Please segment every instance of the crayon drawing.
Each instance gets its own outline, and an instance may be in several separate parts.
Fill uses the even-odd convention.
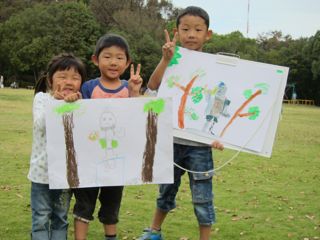
[[[143,156],[142,177],[142,181],[145,182],[152,182],[153,180],[153,173],[154,157],[156,152],[156,148],[158,129],[158,118],[160,114],[164,111],[165,103],[163,99],[158,99],[160,100],[150,100],[152,101],[146,103],[144,107],[144,111],[147,112],[146,135],[146,142]]]
[[[285,67],[243,60],[227,56],[191,51],[177,46],[175,53],[165,73],[158,93],[158,97],[173,97],[173,119],[174,135],[177,137],[210,144],[214,139],[218,139],[228,147],[245,151],[263,156],[270,157],[274,140],[282,103],[282,99],[287,79],[289,69]]]
[[[132,185],[151,183],[156,184],[173,182],[173,140],[172,117],[172,100],[168,98],[134,98],[130,99],[102,99],[80,100],[74,103],[67,103],[55,100],[49,104],[46,114],[49,185],[51,189],[77,188],[103,186]]]

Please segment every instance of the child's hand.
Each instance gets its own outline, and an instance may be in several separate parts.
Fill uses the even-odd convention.
[[[130,79],[128,80],[129,96],[131,97],[135,97],[140,95],[140,91],[143,80],[141,76],[140,75],[141,64],[138,64],[136,73],[134,73],[134,66],[135,65],[131,64],[130,75]]]
[[[68,102],[72,102],[76,101],[80,99],[82,99],[82,94],[79,92],[74,92],[76,93],[72,93],[64,97],[64,101]]]
[[[175,32],[174,36],[171,42],[170,37],[170,36],[167,30],[165,28],[164,33],[165,31],[165,36],[166,42],[163,46],[162,49],[163,59],[168,62],[170,61],[174,54],[176,43],[177,33]]]
[[[62,92],[61,91],[61,85],[59,84],[58,83],[57,88],[58,89],[54,90],[53,95],[54,98],[58,100],[63,100],[64,98],[64,96]]]
[[[215,140],[215,141],[211,143],[211,147],[222,151],[224,149],[224,145],[217,140]]]

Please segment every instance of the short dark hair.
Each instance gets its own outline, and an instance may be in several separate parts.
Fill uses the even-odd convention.
[[[68,69],[74,68],[81,76],[81,84],[85,81],[86,75],[86,70],[85,66],[81,60],[73,55],[72,53],[62,53],[53,57],[52,58],[47,67],[47,71],[40,77],[36,84],[35,89],[35,93],[40,92],[47,92],[51,87],[53,83],[53,76],[55,72],[59,71],[70,70]]]
[[[121,36],[116,34],[109,33],[104,35],[97,41],[95,51],[95,53],[94,53],[96,57],[99,57],[99,55],[104,48],[108,48],[114,46],[120,47],[120,48],[124,50],[128,61],[130,59],[129,46],[126,40],[126,39]]]
[[[204,19],[205,23],[208,29],[209,27],[209,16],[207,12],[203,9],[199,7],[195,6],[188,6],[188,7],[182,10],[177,17],[176,23],[176,27],[178,27],[180,23],[180,20],[183,16],[188,15],[202,17],[200,18]]]

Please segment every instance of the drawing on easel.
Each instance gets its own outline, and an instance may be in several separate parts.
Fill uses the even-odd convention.
[[[173,183],[173,141],[172,116],[172,100],[168,98],[133,98],[131,99],[101,99],[79,100],[74,103],[66,103],[62,101],[54,100],[48,106],[46,114],[49,185],[51,189],[75,188],[105,186],[132,185],[151,183],[152,184]]]
[[[270,157],[274,140],[282,102],[282,98],[287,79],[289,69],[285,67],[237,59],[230,57],[188,50],[177,46],[175,53],[165,73],[158,93],[158,97],[173,97],[173,119],[174,135],[177,137],[210,144],[214,139],[219,139],[227,148],[238,149],[263,156]]]

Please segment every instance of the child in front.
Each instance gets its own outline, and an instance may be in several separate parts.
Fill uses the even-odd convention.
[[[37,83],[35,90],[35,95],[33,103],[33,137],[32,150],[30,162],[30,168],[28,177],[31,181],[31,197],[32,219],[32,225],[31,240],[60,240],[67,239],[67,230],[68,226],[67,217],[71,195],[70,189],[60,190],[50,190],[48,182],[48,167],[46,145],[46,136],[45,113],[46,107],[48,102],[54,99],[64,100],[70,102],[81,98],[80,89],[82,82],[85,78],[85,68],[82,62],[71,54],[60,54],[52,59],[48,66],[47,72]]]
[[[213,203],[212,179],[213,171],[212,147],[223,151],[224,146],[218,141],[214,141],[211,145],[207,145],[200,143],[178,138],[174,138],[174,162],[185,169],[193,171],[188,173],[194,211],[198,221],[200,240],[210,240],[211,225],[215,222],[215,215]],[[180,42],[182,47],[192,50],[201,51],[205,42],[211,38],[212,33],[209,29],[209,17],[206,11],[198,7],[190,6],[183,10],[177,17],[175,34],[171,42],[168,32],[165,30],[166,38],[166,42],[162,48],[162,57],[158,65],[149,80],[148,87],[152,90],[157,90],[160,84],[166,69],[170,61],[173,56],[177,38]],[[160,193],[157,202],[157,207],[153,216],[151,227],[146,229],[139,240],[162,240],[161,227],[169,211],[176,207],[175,199],[181,182],[181,177],[186,171],[174,166],[174,183],[160,185],[159,191]]]
[[[88,99],[93,98],[122,98],[135,97],[140,95],[140,90],[142,83],[142,79],[140,75],[140,63],[135,73],[134,67],[131,63],[130,78],[128,81],[119,79],[131,62],[129,52],[129,47],[126,40],[121,36],[113,34],[106,34],[99,39],[96,45],[95,53],[92,57],[92,61],[100,69],[100,77],[96,78],[84,83],[81,90],[84,98]],[[103,224],[104,231],[106,240],[116,240],[117,231],[116,227],[122,198],[123,186],[114,186],[112,187],[98,187],[74,189],[76,201],[73,213],[74,213],[75,239],[80,240],[86,239],[90,221],[93,220],[93,215],[95,208],[97,197],[101,204],[98,214],[99,221]]]

